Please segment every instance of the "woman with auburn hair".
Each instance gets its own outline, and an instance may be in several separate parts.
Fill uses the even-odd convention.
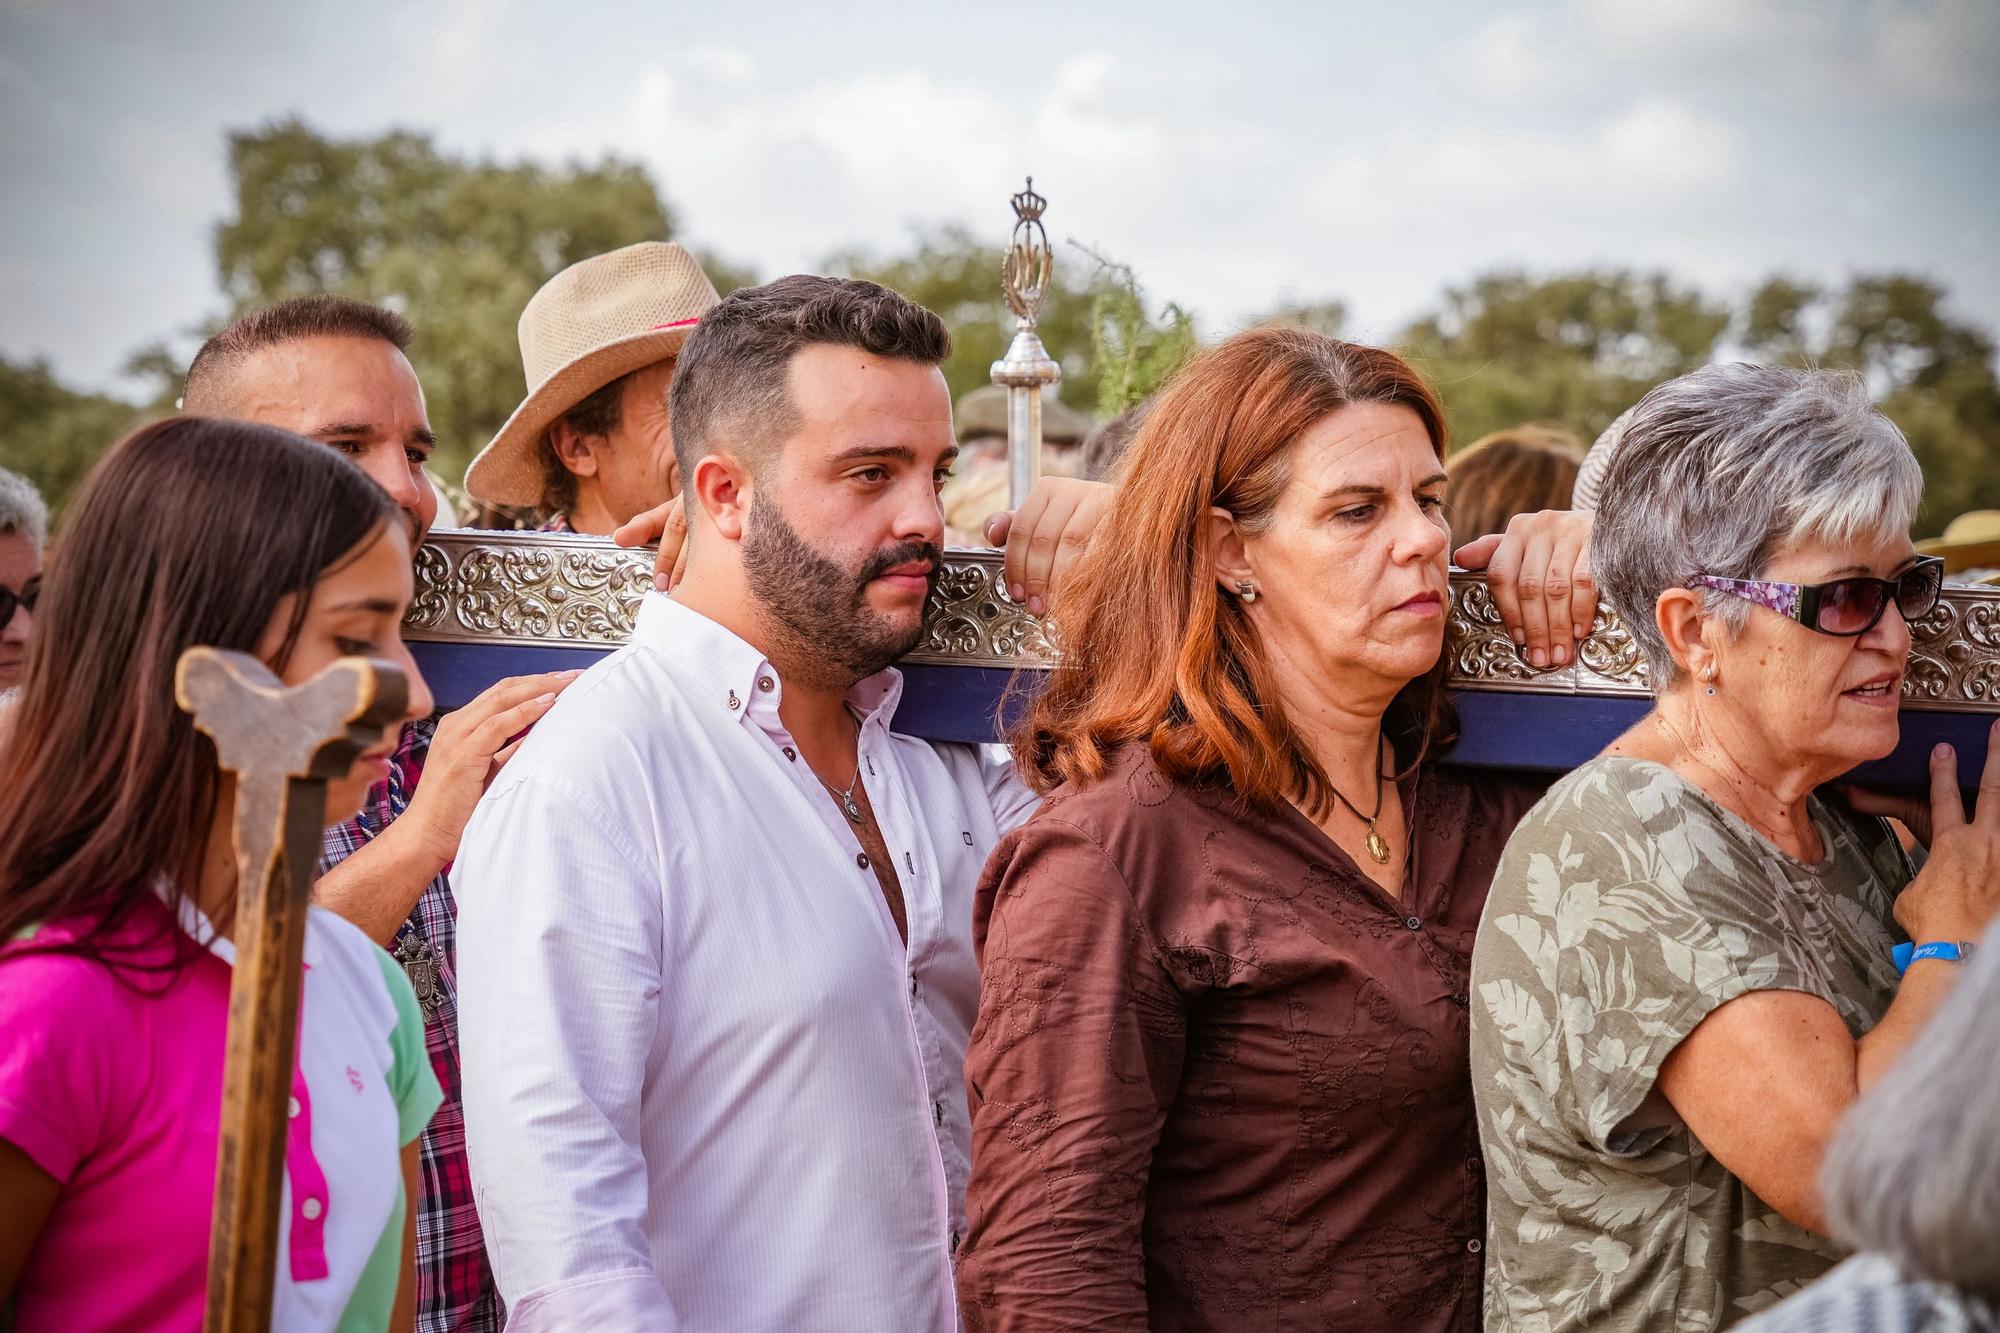
[[[1487,773],[1476,784],[1434,765],[1456,728],[1444,691],[1448,543],[1443,410],[1418,373],[1394,354],[1295,329],[1255,329],[1200,355],[1167,389],[1134,440],[1105,527],[1122,539],[1091,544],[1055,596],[1063,659],[1015,739],[1018,767],[1049,798],[1035,818],[996,847],[974,900],[984,991],[967,1061],[975,1142],[958,1282],[969,1329],[1468,1330],[1478,1326],[1485,1204],[1467,1063],[1468,973],[1474,933],[1503,844],[1540,789]]]
[[[198,1328],[203,1320],[237,893],[232,836],[234,779],[218,771],[215,746],[174,702],[174,672],[183,650],[199,644],[255,654],[286,684],[302,683],[345,654],[387,658],[409,676],[411,715],[427,715],[432,703],[398,630],[413,587],[409,535],[388,496],[336,452],[271,427],[185,416],[144,428],[111,449],[70,506],[24,681],[0,754],[10,793],[0,812],[0,1277],[0,1304],[26,1329]],[[369,1331],[413,1326],[415,1140],[440,1099],[414,994],[399,967],[355,927],[316,907],[308,921],[272,1328]],[[386,767],[394,732],[327,785],[326,821],[347,819]]]

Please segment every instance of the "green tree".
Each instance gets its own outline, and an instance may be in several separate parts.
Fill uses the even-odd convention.
[[[1731,323],[1731,311],[1662,274],[1612,270],[1590,270],[1537,279],[1517,270],[1484,274],[1462,287],[1449,288],[1439,309],[1413,322],[1402,336],[1405,351],[1431,375],[1442,396],[1457,444],[1497,430],[1531,421],[1564,424],[1588,441],[1655,384],[1708,362]]]
[[[990,381],[990,365],[1003,356],[1017,324],[1006,307],[1001,284],[1002,246],[981,241],[964,227],[950,226],[919,233],[910,252],[895,256],[849,249],[829,256],[823,266],[826,272],[880,282],[937,312],[951,331],[954,353],[942,368],[954,399]],[[1058,249],[1053,281],[1038,323],[1040,336],[1065,373],[1057,392],[1065,403],[1087,413],[1098,408],[1100,375],[1091,355],[1097,298],[1109,290],[1110,280],[1073,247]]]
[[[1098,382],[1097,411],[1107,421],[1151,396],[1198,350],[1199,344],[1191,315],[1178,305],[1168,302],[1157,319],[1150,314],[1133,269],[1086,250],[1098,264],[1098,293],[1092,305],[1091,356]]]
[[[2000,508],[2000,380],[1995,379],[1993,339],[1947,312],[1945,292],[1935,284],[1906,274],[1859,275],[1840,293],[1823,292],[1782,277],[1769,279],[1753,293],[1746,307],[1743,341],[1749,353],[1767,362],[1849,368],[1861,373],[1884,412],[1900,425],[1924,469],[1927,494],[1917,522],[1918,533],[1936,533],[1955,515],[1971,508]]]
[[[373,139],[339,140],[292,119],[229,137],[235,212],[216,232],[216,258],[224,293],[237,311],[299,294],[335,291],[403,311],[419,330],[412,354],[440,440],[438,469],[452,478],[516,406],[525,390],[516,334],[518,316],[534,291],[563,267],[623,245],[670,237],[674,218],[642,167],[616,158],[557,167],[457,157],[440,150],[427,135],[397,131]]]
[[[136,424],[140,413],[132,404],[111,397],[72,390],[58,382],[43,361],[21,365],[0,358],[0,461],[0,465],[35,482],[53,511],[61,507],[103,449]]]
[[[1349,315],[1346,303],[1334,298],[1315,301],[1294,301],[1282,303],[1272,308],[1255,322],[1260,326],[1283,326],[1304,328],[1334,338],[1345,338]]]

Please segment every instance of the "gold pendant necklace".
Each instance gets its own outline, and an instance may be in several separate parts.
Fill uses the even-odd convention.
[[[1378,739],[1375,787],[1377,799],[1375,813],[1366,816],[1336,788],[1329,782],[1329,788],[1340,802],[1358,819],[1367,825],[1366,847],[1371,858],[1379,865],[1387,865],[1391,858],[1391,846],[1378,830],[1377,824],[1383,805],[1382,745]]]
[[[1387,865],[1390,859],[1391,850],[1387,841],[1371,821],[1367,835],[1367,846],[1370,854],[1376,863]]]

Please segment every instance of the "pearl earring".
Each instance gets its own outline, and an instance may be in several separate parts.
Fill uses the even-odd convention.
[[[1247,603],[1255,601],[1258,594],[1253,582],[1246,580],[1240,580],[1237,584],[1237,590],[1242,600]]]

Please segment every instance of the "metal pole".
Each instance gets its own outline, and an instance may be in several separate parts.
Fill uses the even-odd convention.
[[[1052,277],[1053,254],[1040,220],[1048,201],[1033,191],[1031,176],[1026,189],[1010,198],[1017,220],[1003,263],[1002,279],[1008,305],[1017,318],[1017,330],[1004,357],[991,365],[991,381],[1008,387],[1008,454],[1010,507],[1018,507],[1041,475],[1043,387],[1060,383],[1062,367],[1049,356],[1037,332],[1037,319]]]

